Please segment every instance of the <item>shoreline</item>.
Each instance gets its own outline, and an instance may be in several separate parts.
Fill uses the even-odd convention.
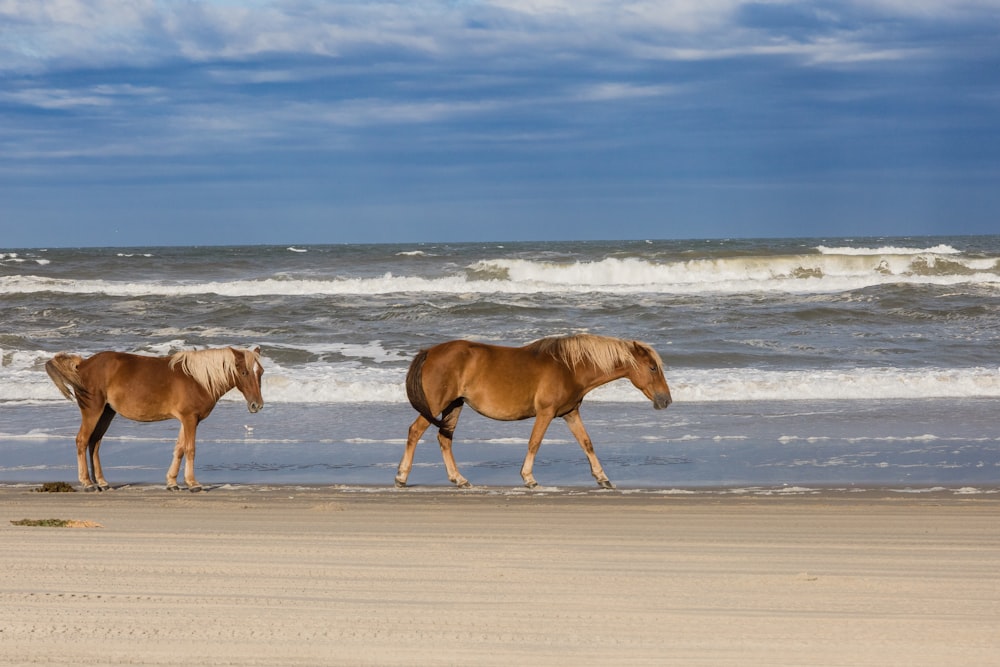
[[[578,490],[511,493],[508,487],[465,490],[438,487],[377,491],[369,487],[252,485],[210,489],[199,494],[171,492],[149,485],[98,493],[39,493],[27,487],[0,486],[0,665],[484,665],[539,664],[888,665],[992,664],[1000,650],[1000,494],[900,493],[889,489],[798,494],[665,494]],[[27,518],[77,520],[99,528],[18,527],[10,522]]]
[[[0,504],[8,493],[28,492],[40,495],[79,495],[83,497],[99,497],[117,494],[148,494],[162,491],[165,495],[192,498],[215,494],[231,494],[248,493],[261,494],[295,492],[340,495],[413,495],[535,497],[569,497],[584,496],[625,497],[629,496],[702,499],[731,497],[850,498],[869,500],[900,498],[906,496],[988,498],[994,497],[1000,502],[1000,483],[920,484],[765,484],[642,486],[617,486],[613,489],[605,489],[592,485],[540,485],[532,489],[517,485],[474,485],[462,489],[451,484],[411,484],[402,489],[390,484],[300,483],[292,482],[266,483],[227,482],[203,484],[200,491],[191,493],[182,485],[179,491],[167,491],[164,484],[147,482],[113,484],[105,491],[83,491],[78,482],[53,482],[62,485],[69,485],[73,490],[48,491],[41,488],[52,481],[0,481]]]

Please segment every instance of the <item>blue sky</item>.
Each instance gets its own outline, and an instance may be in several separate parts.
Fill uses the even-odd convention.
[[[1000,0],[870,0],[823,2],[528,0],[397,2],[90,0],[0,0],[0,247],[263,243],[299,243],[966,234],[1000,233]]]

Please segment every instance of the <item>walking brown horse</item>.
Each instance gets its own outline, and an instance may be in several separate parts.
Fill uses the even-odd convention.
[[[226,347],[215,349],[179,352],[167,357],[155,357],[108,351],[98,353],[86,359],[76,354],[60,353],[46,363],[46,371],[63,395],[79,404],[82,422],[76,438],[79,481],[86,491],[110,488],[103,475],[99,454],[100,444],[111,422],[118,413],[134,421],[149,422],[177,419],[182,423],[166,480],[168,490],[178,490],[177,478],[181,460],[185,459],[185,481],[189,491],[201,491],[194,474],[195,436],[198,424],[210,415],[219,398],[235,387],[244,395],[249,412],[256,413],[263,407],[260,382],[263,371],[260,361],[260,347],[249,350]]]
[[[602,488],[614,488],[595,454],[591,440],[580,418],[579,407],[586,394],[597,387],[621,378],[627,378],[659,409],[666,408],[672,401],[659,355],[645,343],[580,333],[571,336],[543,338],[520,348],[497,346],[462,340],[446,342],[419,352],[411,364],[406,380],[407,396],[419,415],[409,429],[406,447],[395,478],[396,486],[404,488],[411,470],[416,443],[431,424],[439,427],[438,438],[449,480],[460,487],[472,486],[459,472],[452,453],[454,431],[464,403],[488,418],[510,421],[535,418],[521,472],[524,483],[530,489],[538,485],[532,473],[534,460],[548,426],[555,417],[562,417],[588,458],[593,476]]]

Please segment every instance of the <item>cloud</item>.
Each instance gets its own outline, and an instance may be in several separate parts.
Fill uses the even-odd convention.
[[[579,0],[497,0],[478,2],[362,2],[306,3],[294,1],[253,2],[215,1],[166,3],[149,0],[0,0],[0,22],[4,25],[0,47],[0,72],[38,72],[82,67],[143,66],[186,60],[194,62],[236,61],[265,56],[344,58],[356,57],[513,58],[523,62],[554,57],[574,59],[600,54],[671,60],[717,59],[748,54],[802,55],[810,63],[885,59],[895,52],[863,40],[865,23],[946,20],[970,23],[998,17],[997,2],[986,0],[875,0],[871,2],[807,2],[724,0]],[[797,51],[791,43],[807,45]]]
[[[678,91],[678,87],[671,85],[645,85],[626,82],[605,82],[586,85],[578,91],[577,98],[584,101],[613,101],[626,99],[649,98],[656,98],[674,94]]]
[[[78,91],[51,88],[47,89],[33,88],[28,88],[11,92],[0,92],[0,102],[15,104],[42,109],[66,109],[78,107],[97,106],[110,106],[111,102],[106,96],[82,94]]]
[[[85,107],[111,107],[124,98],[143,99],[148,101],[163,100],[163,91],[155,87],[124,84],[104,84],[74,89],[29,87],[14,90],[0,91],[0,103],[4,103],[52,110]]]
[[[0,154],[11,160],[15,156],[192,155],[192,161],[233,158],[255,152],[340,151],[408,153],[414,163],[441,146],[460,151],[504,151],[513,146],[543,154],[546,147],[638,146],[642,155],[634,163],[660,165],[672,154],[707,163],[719,152],[744,152],[747,165],[799,128],[827,133],[790,139],[782,159],[792,164],[836,130],[856,132],[872,117],[896,124],[924,113],[929,71],[950,81],[949,104],[997,105],[991,88],[954,89],[974,76],[951,75],[948,62],[955,52],[972,61],[964,38],[997,14],[997,2],[902,0],[792,2],[727,0],[499,0],[308,2],[304,1],[0,0],[0,107],[13,112],[0,115]],[[985,36],[981,48],[995,55],[996,35]],[[988,71],[975,62],[965,72]]]

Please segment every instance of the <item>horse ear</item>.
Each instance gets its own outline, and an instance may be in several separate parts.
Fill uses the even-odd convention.
[[[258,355],[260,354],[261,350],[260,346],[255,346],[252,350],[252,352]]]
[[[648,356],[650,348],[645,344],[640,341],[634,340],[630,342],[633,354],[634,355],[638,355],[643,354]]]

